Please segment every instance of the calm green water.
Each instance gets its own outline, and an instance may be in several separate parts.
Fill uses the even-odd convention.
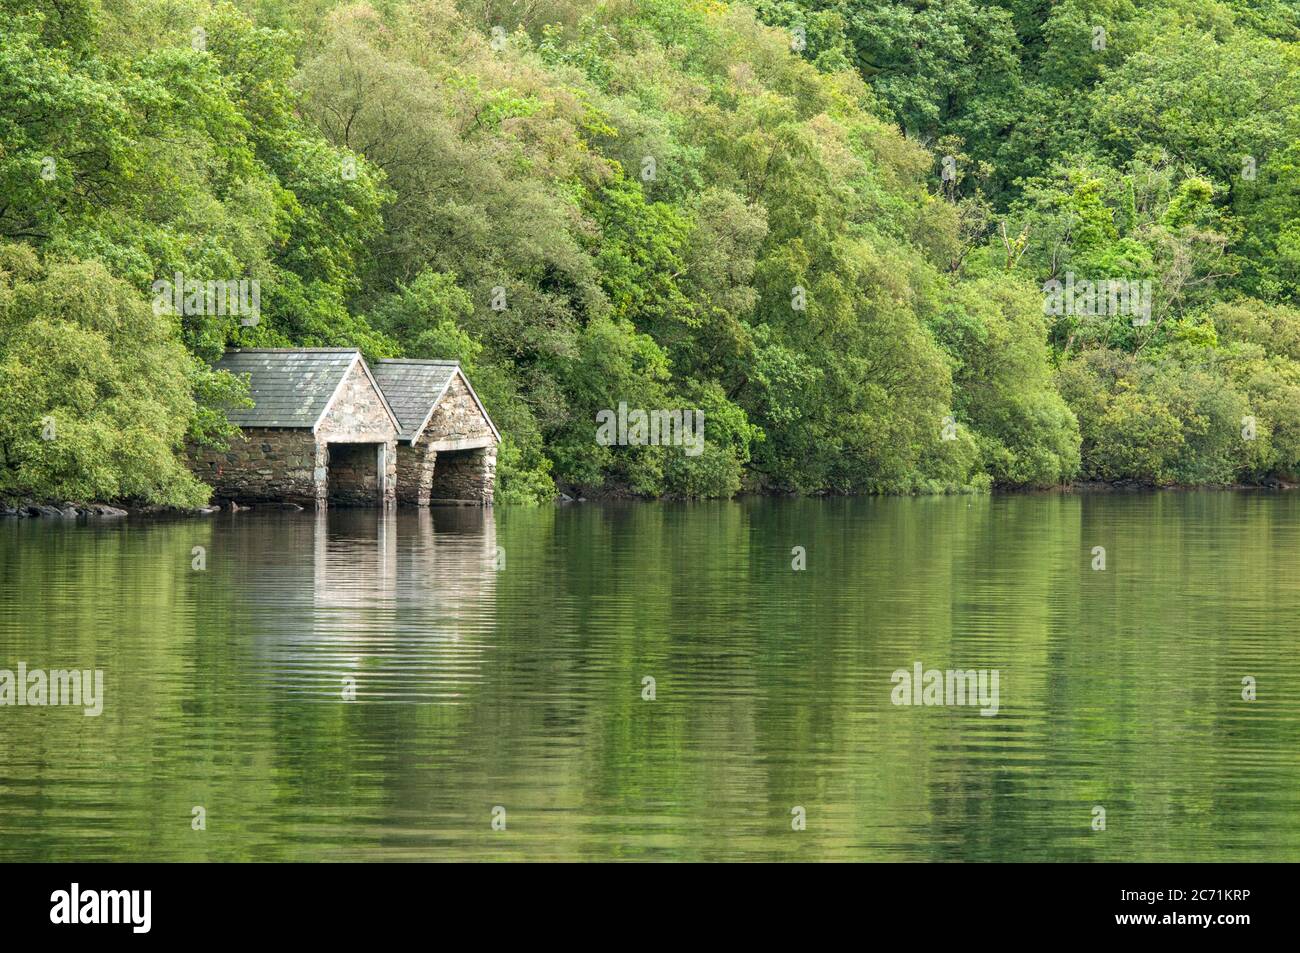
[[[1194,493],[623,505],[423,512],[243,513],[202,520],[65,525],[47,520],[0,521],[0,668],[102,668],[104,713],[87,718],[78,707],[0,707],[0,860],[413,860],[417,859],[1300,860],[1300,493]],[[998,669],[1001,709],[891,705],[891,672],[921,662],[927,668]],[[1257,678],[1257,700],[1242,700],[1242,677]],[[806,548],[807,570],[791,570],[793,546]],[[1093,546],[1106,547],[1106,570],[1091,569]],[[192,830],[193,806],[206,808],[207,830]],[[1106,831],[1092,831],[1094,806],[1106,808]],[[805,808],[806,830],[792,831],[793,806]],[[506,830],[492,830],[493,807],[505,807]],[[655,700],[642,700],[642,677],[655,678]],[[194,546],[205,548],[206,570],[192,569]]]

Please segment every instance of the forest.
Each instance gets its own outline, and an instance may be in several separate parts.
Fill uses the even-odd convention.
[[[1300,7],[1292,0],[755,0],[369,0],[0,0],[0,500],[132,500],[194,507],[210,494],[186,467],[187,447],[230,439],[224,409],[246,400],[243,382],[210,367],[226,347],[360,347],[367,357],[459,359],[501,431],[497,503],[542,503],[564,493],[700,499],[747,493],[852,494],[965,492],[1095,482],[1158,485],[1291,483],[1300,472]],[[595,438],[597,414],[621,406],[702,411],[704,448],[611,445]],[[157,283],[256,281],[258,316],[158,306]]]

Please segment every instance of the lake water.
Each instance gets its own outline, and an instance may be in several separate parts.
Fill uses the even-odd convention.
[[[0,860],[449,860],[453,859],[1300,860],[1300,493],[1167,493],[598,505],[415,512],[243,513],[200,519],[82,523],[0,519],[0,669],[102,669],[103,713],[92,718],[76,707],[0,706]],[[999,708],[991,718],[974,705],[893,705],[893,671],[925,668],[998,671]],[[1243,700],[1244,678],[1255,678],[1255,700]],[[807,569],[791,569],[801,546]]]

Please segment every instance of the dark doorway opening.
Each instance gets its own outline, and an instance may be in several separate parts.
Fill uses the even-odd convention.
[[[464,450],[438,451],[430,493],[430,503],[481,504],[484,498],[484,489],[488,473],[486,466],[486,450],[482,448]]]
[[[375,506],[382,505],[380,470],[380,456],[383,445],[376,443],[329,443],[327,447],[327,503],[332,506]]]

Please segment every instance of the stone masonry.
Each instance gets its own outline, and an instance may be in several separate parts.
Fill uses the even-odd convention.
[[[429,438],[441,442],[493,436],[492,431],[471,394],[460,377],[455,375],[450,382],[444,395],[434,411],[421,439]]]
[[[493,446],[459,451],[445,451],[439,454],[437,465],[430,490],[431,501],[448,500],[476,503],[489,506],[493,504],[497,449]]]
[[[438,454],[431,446],[429,441],[423,438],[414,446],[404,443],[398,444],[396,473],[398,502],[405,505],[428,506],[430,499],[430,492],[433,481]]]
[[[217,497],[244,503],[292,502],[302,505],[426,505],[438,501],[493,505],[497,449],[500,437],[455,361],[386,358],[370,368],[357,350],[345,348],[255,348],[228,350],[214,367],[247,377],[252,406],[230,408],[229,417],[242,430],[223,451],[190,447],[191,468],[200,479],[212,486]]]
[[[317,463],[315,478],[318,504],[325,505],[329,499],[329,444],[376,444],[385,447],[385,484],[382,501],[385,506],[396,505],[397,436],[395,426],[384,409],[380,395],[358,361],[349,372],[327,413],[316,429]],[[376,457],[371,458],[377,474],[378,466]]]
[[[329,505],[374,506],[380,501],[378,445],[362,443],[357,444],[335,443],[327,445],[327,500]]]
[[[444,500],[470,501],[484,505],[493,504],[497,450],[495,446],[468,449],[440,450],[428,497],[431,501]],[[440,446],[461,441],[492,437],[492,430],[463,380],[455,375],[435,409],[420,442],[433,439]]]
[[[297,352],[271,350],[236,352],[246,363],[255,356],[254,392],[261,386],[263,394],[291,392],[289,405],[265,396],[269,424],[287,422],[289,426],[259,426],[248,421],[260,411],[241,411],[241,435],[234,437],[225,451],[191,448],[190,465],[196,476],[213,487],[216,497],[244,503],[289,502],[305,505],[351,504],[392,505],[396,504],[397,428],[358,354],[354,360],[347,351],[305,350],[301,353],[315,362],[289,363],[300,356]],[[313,404],[299,405],[295,389],[300,389]]]
[[[243,435],[232,439],[226,451],[207,449],[190,451],[191,468],[197,477],[214,488],[216,497],[248,502],[282,501],[314,506],[317,497],[314,469],[317,464],[317,445],[311,430],[284,428],[250,428]]]

